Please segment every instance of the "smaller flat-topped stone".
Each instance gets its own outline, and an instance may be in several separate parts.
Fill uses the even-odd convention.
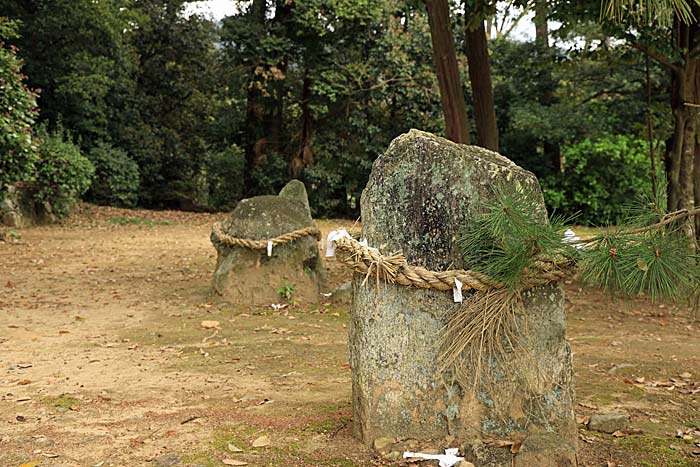
[[[271,256],[267,256],[267,251],[228,245],[213,233],[212,241],[218,253],[216,269],[213,278],[213,291],[232,303],[243,305],[268,305],[282,300],[278,288],[292,289],[291,300],[306,303],[317,303],[324,278],[316,237],[307,236],[273,247]],[[299,180],[293,180],[286,185],[279,195],[267,195],[241,200],[228,219],[222,223],[221,229],[225,235],[236,238],[265,241],[296,231],[314,226],[304,185]]]

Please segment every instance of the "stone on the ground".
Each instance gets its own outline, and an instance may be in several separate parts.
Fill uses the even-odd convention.
[[[627,426],[629,422],[629,417],[627,414],[617,413],[597,413],[591,415],[589,422],[587,426],[589,430],[610,434],[615,432],[624,430]]]
[[[387,284],[369,280],[363,286],[364,276],[355,273],[353,280],[354,295],[349,328],[350,363],[353,370],[353,410],[354,434],[367,444],[378,438],[390,436],[440,440],[451,434],[459,440],[466,457],[480,466],[510,467],[513,459],[509,449],[481,443],[484,438],[522,439],[524,444],[514,459],[514,466],[562,467],[575,465],[577,434],[574,409],[572,354],[565,340],[564,292],[557,284],[540,287],[524,292],[525,316],[519,316],[520,329],[527,329],[526,347],[536,360],[536,365],[524,365],[512,373],[500,374],[497,381],[484,381],[476,392],[452,382],[449,374],[440,373],[437,341],[448,314],[455,306],[452,293]],[[361,197],[362,237],[385,254],[402,251],[409,263],[435,270],[465,268],[458,242],[462,230],[482,211],[484,203],[494,198],[493,187],[516,191],[523,196],[533,196],[542,211],[535,214],[544,221],[546,212],[536,177],[495,152],[472,146],[459,145],[427,133],[413,130],[394,139],[386,152],[375,161],[368,184]]]
[[[336,287],[332,292],[331,298],[333,303],[337,305],[347,305],[351,304],[353,295],[353,290],[351,282],[346,282]]]
[[[182,461],[178,454],[174,453],[169,453],[164,455],[157,458],[156,461],[156,467],[172,467],[177,465],[181,463]]]
[[[213,291],[228,301],[241,305],[268,306],[273,303],[288,301],[310,304],[318,303],[324,275],[316,237],[307,236],[273,248],[271,256],[267,257],[267,251],[227,246],[219,243],[212,234],[212,241],[218,253],[216,268],[213,277]],[[235,237],[256,240],[266,240],[314,225],[311,215],[305,188],[302,182],[292,179],[278,195],[258,196],[240,201],[228,219],[223,222],[224,233]]]
[[[398,441],[392,437],[381,437],[374,440],[373,446],[376,451],[384,451],[388,447],[390,447]]]

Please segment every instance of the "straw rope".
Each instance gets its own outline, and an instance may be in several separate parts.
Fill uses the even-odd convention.
[[[213,242],[217,242],[223,245],[233,247],[239,247],[258,250],[265,250],[270,240],[274,246],[285,244],[310,235],[320,241],[321,233],[317,227],[308,227],[290,232],[268,240],[257,240],[234,237],[225,233],[221,222],[217,222],[212,227],[211,237]]]
[[[485,274],[470,270],[457,270],[434,271],[418,266],[413,266],[408,264],[403,254],[383,255],[375,248],[363,246],[356,240],[346,237],[334,239],[337,258],[356,272],[368,276],[375,276],[379,280],[395,284],[426,289],[430,288],[443,291],[451,291],[455,285],[455,277],[463,284],[462,290],[466,291],[470,290],[481,291],[505,288],[504,284]],[[534,263],[532,268],[526,272],[524,284],[527,288],[558,281],[566,275],[565,267],[568,261],[562,258],[556,261],[539,260]]]

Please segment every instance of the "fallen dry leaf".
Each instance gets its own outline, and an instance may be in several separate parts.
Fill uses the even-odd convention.
[[[227,445],[229,451],[234,452],[242,452],[244,451],[240,448],[231,443],[229,443],[228,446]]]
[[[220,322],[212,320],[203,320],[200,324],[201,327],[205,329],[220,329]]]
[[[247,462],[233,459],[228,459],[228,458],[221,461],[226,465],[235,466],[245,466],[249,464]]]
[[[510,448],[511,453],[513,454],[517,454],[522,446],[522,440],[518,440],[514,441]]]
[[[682,379],[688,379],[692,378],[692,374],[688,372],[684,372],[679,375]]]
[[[34,461],[33,462],[29,462],[21,465],[20,467],[35,467],[41,464],[39,463],[41,462]]]
[[[487,438],[483,440],[484,444],[488,446],[503,447],[510,447],[511,454],[517,454],[522,446],[522,440],[512,440],[492,438]]]
[[[253,440],[252,446],[257,448],[262,447],[268,446],[270,445],[270,441],[268,437],[264,435],[255,440],[254,442]]]

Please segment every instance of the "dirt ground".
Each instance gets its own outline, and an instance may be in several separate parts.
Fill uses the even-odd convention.
[[[225,466],[368,466],[387,465],[351,438],[350,375],[346,345],[347,307],[322,306],[316,309],[250,309],[217,302],[208,292],[216,257],[209,240],[210,225],[222,215],[120,210],[85,205],[63,225],[7,231],[7,241],[0,243],[0,467],[40,466],[44,467]],[[595,412],[625,412],[632,418],[628,429],[611,435],[589,431],[580,424],[580,466],[669,467],[700,466],[700,325],[689,308],[643,301],[613,302],[601,292],[566,283],[570,341],[575,353],[577,414],[581,422]],[[331,261],[327,262],[331,287],[349,279],[349,274]],[[326,231],[340,222],[320,221]]]

